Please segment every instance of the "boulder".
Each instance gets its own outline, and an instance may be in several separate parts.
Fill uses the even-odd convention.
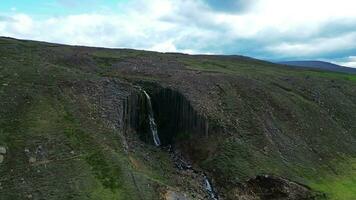
[[[6,154],[7,151],[5,147],[1,146],[0,147],[0,154]]]
[[[32,164],[36,162],[36,158],[34,157],[30,157],[29,159],[29,163]]]

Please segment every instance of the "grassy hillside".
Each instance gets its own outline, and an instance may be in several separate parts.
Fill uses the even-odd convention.
[[[45,54],[47,45],[33,42],[22,42],[6,39],[1,39],[0,52],[0,73],[1,77],[0,92],[0,146],[7,148],[4,161],[0,164],[1,184],[0,199],[147,199],[158,199],[158,188],[165,187],[170,182],[167,175],[160,172],[173,170],[167,155],[164,155],[148,146],[144,151],[125,152],[122,143],[119,130],[110,124],[109,120],[100,117],[99,112],[103,105],[97,97],[93,98],[103,88],[102,84],[108,81],[94,73],[88,73],[74,67],[70,68],[61,63],[51,63],[46,60],[50,54]],[[131,164],[130,159],[136,159],[145,166],[147,173]],[[140,157],[151,151],[155,152],[154,156],[150,156],[151,161],[141,161]],[[128,88],[124,83],[117,83],[117,88]],[[125,92],[119,91],[123,93],[120,98],[125,98]]]
[[[203,161],[204,166],[215,173],[224,182],[234,182],[258,174],[279,174],[310,186],[315,190],[325,192],[330,199],[352,199],[356,197],[355,188],[355,140],[356,127],[355,123],[356,101],[354,93],[356,89],[355,76],[347,74],[288,69],[282,69],[277,66],[253,60],[248,60],[241,63],[237,61],[225,59],[188,59],[184,60],[191,69],[219,72],[233,75],[239,78],[221,87],[220,101],[223,108],[222,115],[215,117],[219,120],[227,118],[226,126],[233,125],[235,134],[222,141],[221,147],[215,150],[216,154],[209,157]]]
[[[291,66],[296,67],[301,67],[312,68],[316,70],[323,70],[337,72],[341,72],[345,73],[356,74],[356,70],[355,68],[347,67],[342,66],[327,62],[322,61],[318,61],[309,60],[305,61],[290,61],[280,62],[280,64],[282,64]]]
[[[138,139],[138,134],[126,130],[123,119],[124,103],[131,94],[137,92],[133,86],[138,84],[147,88],[155,101],[161,101],[154,95],[162,88],[169,88],[178,92],[188,100],[195,111],[206,118],[208,130],[206,134],[196,134],[187,130],[188,134],[178,134],[172,141],[193,164],[197,168],[203,170],[211,177],[222,198],[237,199],[247,192],[241,189],[241,184],[258,175],[266,174],[280,176],[308,186],[314,191],[325,193],[329,199],[351,200],[356,198],[356,180],[355,167],[356,159],[356,75],[299,69],[282,67],[278,65],[245,57],[223,56],[193,56],[181,54],[166,54],[144,51],[75,47],[44,43],[0,38],[0,146],[5,148],[4,160],[0,165],[0,199],[166,199],[168,191],[182,192],[192,199],[205,199],[204,194],[196,180],[176,169],[168,153]]]

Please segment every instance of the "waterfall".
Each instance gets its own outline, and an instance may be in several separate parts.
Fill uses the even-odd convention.
[[[160,146],[161,144],[158,134],[157,130],[157,126],[155,122],[153,111],[151,100],[150,96],[148,94],[145,90],[141,89],[145,95],[147,100],[148,113],[150,129],[152,134],[153,139],[155,146]]]
[[[204,176],[205,188],[210,196],[212,198],[210,199],[217,200],[218,198],[216,196],[211,184],[209,180],[205,174]]]
[[[206,174],[196,170],[187,162],[183,159],[183,157],[170,147],[168,150],[171,155],[172,156],[177,168],[181,170],[190,170],[192,174],[196,177],[198,176],[203,179],[202,185],[206,191],[208,196],[210,200],[218,200],[220,199],[213,186],[209,180]],[[154,143],[157,147],[161,145],[160,139],[157,131],[157,127],[154,116],[151,98],[147,92],[143,89],[139,87],[138,87],[140,91],[142,91],[146,98],[147,102],[146,107],[147,105],[148,110],[149,124]],[[208,130],[207,123],[206,126],[205,130]]]

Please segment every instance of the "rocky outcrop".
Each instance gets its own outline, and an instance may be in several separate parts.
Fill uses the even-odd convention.
[[[152,91],[152,97],[153,109],[154,109],[159,132],[163,144],[173,144],[176,140],[183,139],[181,140],[188,139],[192,133],[193,134],[207,135],[209,131],[209,125],[206,119],[195,110],[192,106],[187,98],[182,94],[178,91],[168,88],[161,88]]]
[[[146,84],[147,90],[151,98],[155,120],[157,124],[159,137],[163,145],[170,145],[181,139],[183,140],[189,138],[191,134],[207,135],[209,132],[209,125],[207,120],[193,108],[188,99],[178,91],[169,88],[165,88],[155,84]],[[134,130],[139,134],[141,139],[148,142],[152,141],[152,137],[149,133],[149,125],[147,101],[146,96],[139,88],[131,93],[131,94],[125,101],[123,120],[126,125],[125,130]]]
[[[6,148],[2,146],[0,146],[0,164],[4,162],[5,156],[5,155],[7,152]]]
[[[186,194],[180,193],[175,191],[167,190],[165,194],[163,195],[163,199],[166,200],[189,200],[189,199]]]

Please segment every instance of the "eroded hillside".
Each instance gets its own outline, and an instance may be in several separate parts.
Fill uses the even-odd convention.
[[[288,68],[266,62],[239,56],[194,56],[179,54],[164,54],[155,52],[77,47],[1,38],[0,43],[0,175],[0,199],[211,199],[203,178],[208,177],[219,199],[356,199],[356,160],[356,75]],[[148,119],[147,100],[142,91],[149,93],[162,146],[154,147]]]

